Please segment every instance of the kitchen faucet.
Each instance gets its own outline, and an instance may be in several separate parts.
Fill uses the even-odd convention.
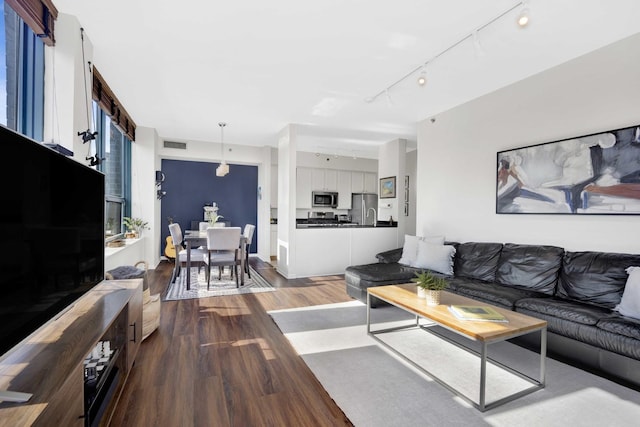
[[[368,218],[371,210],[372,212],[373,210],[373,216],[374,216],[373,220],[373,224],[375,228],[377,225],[377,214],[375,208],[371,207],[367,209],[366,217]]]

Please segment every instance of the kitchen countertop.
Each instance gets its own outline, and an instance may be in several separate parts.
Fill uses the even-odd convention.
[[[390,224],[386,222],[379,222],[376,226],[372,225],[363,225],[351,223],[334,223],[312,224],[299,223],[295,225],[297,229],[321,229],[338,228],[342,229],[347,228],[384,228],[397,227],[397,222]]]

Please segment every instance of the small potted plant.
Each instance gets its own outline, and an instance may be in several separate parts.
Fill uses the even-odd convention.
[[[148,223],[140,218],[124,217],[123,222],[128,231],[125,235],[126,238],[140,238],[141,234],[144,229],[149,229]]]
[[[435,306],[440,304],[440,295],[441,291],[447,288],[448,284],[446,280],[442,277],[435,276],[431,273],[427,271],[423,271],[416,273],[416,277],[412,280],[417,284],[418,292],[418,296],[426,298],[428,306],[429,305]]]
[[[218,213],[214,213],[208,216],[208,222],[209,222],[211,226],[215,226],[215,223],[219,221],[220,219],[225,218],[221,215],[216,214]]]

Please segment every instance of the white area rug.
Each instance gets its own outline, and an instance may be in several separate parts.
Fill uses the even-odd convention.
[[[366,308],[361,302],[354,302],[268,312],[334,400],[356,426],[435,426],[454,425],[529,426],[636,426],[640,417],[640,393],[552,359],[547,358],[547,387],[543,389],[483,413],[477,410],[442,386],[379,344],[366,333]],[[436,374],[467,393],[477,396],[479,369],[477,357],[421,330],[409,331],[380,335]],[[539,355],[505,341],[490,347],[490,356],[537,378],[539,366]],[[489,402],[518,389],[523,380],[488,365],[487,394]],[[408,315],[393,307],[380,307],[372,311],[372,319],[381,327],[407,323]]]
[[[176,279],[174,283],[170,283],[163,300],[168,301],[234,295],[275,291],[276,289],[250,267],[251,275],[250,279],[246,273],[244,277],[244,284],[238,288],[236,287],[235,276],[232,280],[228,267],[224,269],[226,274],[223,274],[221,280],[218,280],[218,273],[212,271],[211,281],[209,290],[207,290],[207,282],[204,267],[199,272],[197,267],[191,267],[190,290],[186,290],[186,269],[182,269],[180,274]]]

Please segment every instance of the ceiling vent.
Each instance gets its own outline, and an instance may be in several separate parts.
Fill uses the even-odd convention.
[[[170,141],[165,140],[164,143],[164,148],[169,148],[186,150],[188,145],[184,142],[180,142]]]

